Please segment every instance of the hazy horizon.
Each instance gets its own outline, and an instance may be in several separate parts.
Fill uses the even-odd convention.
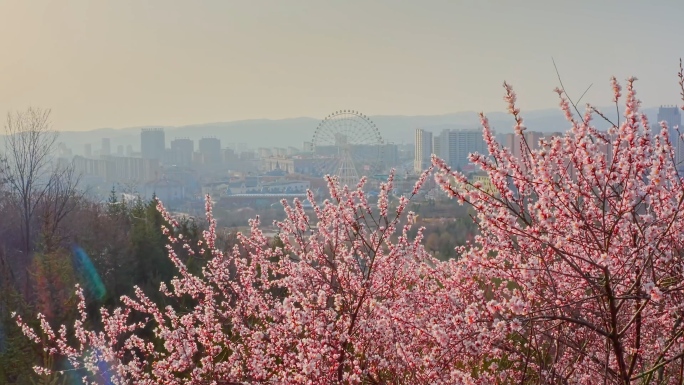
[[[551,58],[555,59],[569,93],[576,98],[593,83],[583,101],[605,106],[610,100],[609,77],[638,76],[637,91],[645,106],[680,103],[677,75],[680,43],[676,31],[684,4],[676,1],[639,2],[635,1],[574,2],[572,7],[531,0],[512,3],[501,1],[428,1],[420,3],[400,3],[391,1],[328,3],[299,0],[284,2],[232,2],[209,0],[195,2],[126,0],[94,2],[75,0],[67,2],[0,0],[0,47],[4,54],[0,64],[0,114],[33,106],[53,109],[53,127],[62,131],[79,131],[107,128],[184,125],[247,120],[310,117],[321,118],[339,109],[355,109],[371,116],[407,116],[440,115],[471,111],[504,111],[501,83],[506,80],[516,88],[522,110],[551,109],[558,105],[552,91],[558,84]]]
[[[78,132],[108,130],[124,130],[150,128],[175,128],[196,127],[229,124],[233,125],[243,123],[271,122],[276,123],[297,120],[313,120],[318,121],[337,111],[331,111],[325,116],[298,116],[278,118],[250,118],[220,121],[200,121],[174,125],[151,124],[145,125],[137,125],[117,127],[95,127],[77,131],[73,130],[59,130],[62,132]],[[420,119],[424,118],[427,120],[435,118],[448,118],[453,117],[458,118],[461,120],[446,124],[467,124],[474,125],[474,129],[480,127],[478,115],[482,112],[491,119],[494,117],[500,120],[504,116],[510,117],[511,121],[511,126],[504,125],[500,128],[507,132],[513,129],[514,122],[508,112],[503,110],[493,111],[461,111],[449,112],[441,114],[427,114],[405,115],[400,114],[382,115],[368,115],[371,120],[377,119],[392,118]],[[562,112],[559,107],[549,107],[551,108],[532,109],[528,109],[521,111],[523,118],[528,119],[532,116],[537,118],[540,115],[547,117],[554,115],[557,117],[562,117]],[[604,112],[611,117],[615,114],[615,106],[603,105],[605,106],[596,106],[599,110]],[[640,108],[642,112],[650,110],[654,114],[656,109],[662,106],[656,106],[642,105]],[[472,115],[470,120],[462,121],[466,114]],[[423,124],[417,123],[415,128],[422,128]],[[624,107],[620,105],[620,111],[624,112]],[[381,130],[390,128],[392,127],[379,127]],[[584,106],[578,106],[582,112]],[[426,126],[429,129],[433,126]]]

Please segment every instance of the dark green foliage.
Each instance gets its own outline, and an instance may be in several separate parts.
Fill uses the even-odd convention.
[[[65,369],[63,362],[54,362],[24,336],[10,317],[10,311],[17,311],[29,325],[36,327],[35,316],[37,312],[47,313],[48,321],[55,326],[59,324],[73,325],[76,316],[73,286],[76,281],[85,289],[89,320],[98,326],[101,306],[111,309],[121,305],[121,295],[134,296],[134,286],[140,287],[151,300],[161,306],[171,305],[180,311],[193,305],[191,298],[168,299],[159,292],[161,282],[168,283],[179,272],[168,257],[167,238],[161,230],[164,225],[175,235],[182,233],[196,254],[191,256],[179,245],[174,245],[175,252],[191,273],[199,275],[204,265],[211,257],[209,250],[202,253],[198,241],[202,238],[203,224],[190,220],[179,220],[179,228],[170,228],[156,208],[156,201],[124,201],[113,188],[105,204],[83,201],[65,222],[64,241],[38,246],[26,266],[26,275],[20,268],[0,270],[0,384],[62,383],[78,384],[83,373],[79,371],[70,371],[73,378],[64,377],[42,378],[33,373],[32,366],[37,364],[58,369]],[[418,226],[414,226],[409,236],[414,237],[418,227],[425,226],[424,239],[427,249],[441,259],[456,258],[455,247],[471,240],[477,231],[465,208],[458,206],[453,201],[441,202],[425,201],[411,207],[418,215]],[[218,228],[217,247],[229,254],[238,243],[235,233],[225,228]],[[79,247],[92,265],[92,271],[85,271],[72,256]],[[162,350],[162,341],[154,340],[151,327],[141,332],[144,338],[154,343]],[[281,248],[285,245],[277,235],[270,243],[271,248]],[[271,293],[282,298],[287,295],[284,289],[273,288]],[[91,273],[96,274],[104,290],[97,289]],[[146,316],[133,312],[133,321],[142,321]],[[0,251],[10,246],[0,238]],[[273,278],[274,271],[263,272]],[[245,252],[244,248],[238,248],[239,253]],[[5,258],[14,256],[10,251]]]
[[[131,250],[135,267],[131,279],[147,293],[157,292],[161,282],[170,280],[177,271],[167,256],[166,247],[167,240],[161,230],[164,220],[156,208],[156,202],[152,201],[144,203],[139,199],[130,210],[131,230]]]
[[[30,379],[35,377],[32,367],[39,352],[38,347],[34,346],[23,334],[20,329],[11,319],[11,311],[15,311],[20,314],[25,313],[27,307],[19,293],[11,287],[5,285],[0,292],[0,334],[0,378],[0,383],[7,384],[23,384],[30,383]]]
[[[455,250],[455,247],[464,245],[468,241],[472,241],[478,229],[471,219],[455,218],[441,221],[426,221],[420,224],[426,227],[424,234],[424,243],[427,250],[432,253],[440,260],[445,260],[458,257]]]
[[[41,248],[41,252],[32,256],[32,264],[28,267],[27,282],[22,283],[6,271],[0,282],[0,384],[60,384],[67,379],[69,384],[80,384],[79,377],[40,378],[31,369],[36,363],[59,369],[64,363],[54,362],[23,335],[10,316],[10,311],[15,311],[32,326],[38,326],[34,320],[37,312],[48,313],[48,321],[55,326],[59,324],[73,325],[76,315],[76,305],[74,299],[74,283],[78,282],[85,290],[89,318],[97,326],[99,319],[99,308],[103,306],[110,309],[121,305],[120,300],[122,295],[134,296],[134,286],[140,287],[153,301],[163,306],[169,301],[158,292],[161,282],[168,282],[179,273],[167,255],[167,238],[162,231],[162,225],[168,225],[157,210],[155,200],[127,202],[120,199],[113,188],[109,198],[104,205],[85,201],[72,215],[68,223],[71,235],[67,241],[48,250]],[[202,229],[199,224],[189,220],[181,220],[178,229],[169,229],[174,233],[182,233],[199,255],[200,248],[197,244],[202,235]],[[209,254],[190,257],[179,246],[176,251],[192,273],[199,274]],[[81,248],[92,265],[92,272],[84,270],[72,251]],[[96,274],[104,288],[104,296],[93,286],[92,273]],[[133,314],[134,320],[143,320],[143,315]],[[191,304],[184,299],[180,304],[181,308]],[[152,330],[145,330],[146,337],[151,338]]]
[[[411,204],[410,209],[418,215],[418,226],[414,226],[408,236],[415,237],[419,227],[425,227],[423,242],[427,251],[431,252],[438,259],[445,260],[459,257],[454,249],[458,246],[465,245],[466,241],[472,242],[478,231],[476,223],[471,219],[472,209],[459,205],[453,200],[439,202],[431,201]]]

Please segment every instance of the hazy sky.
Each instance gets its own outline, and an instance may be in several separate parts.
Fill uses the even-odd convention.
[[[264,1],[180,0],[0,0],[0,114],[32,105],[53,108],[53,126],[61,131],[146,125],[175,125],[257,118],[322,117],[338,109],[357,109],[368,115],[400,114],[405,115],[438,114],[470,110],[503,110],[501,82],[505,79],[515,86],[523,109],[549,108],[558,105],[551,90],[558,84],[550,57],[554,56],[569,92],[577,95],[594,82],[585,100],[604,106],[610,100],[609,77],[637,76],[639,96],[647,106],[678,103],[679,93],[676,76],[679,57],[684,55],[683,25],[684,1],[631,1],[621,0],[557,1],[551,0],[523,1],[293,0]]]

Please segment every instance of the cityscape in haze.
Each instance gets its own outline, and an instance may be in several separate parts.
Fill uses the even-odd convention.
[[[387,385],[636,385],[684,385],[684,52],[681,35],[683,0],[576,0],[571,2],[486,0],[286,0],[0,0],[0,385]]]
[[[346,119],[327,125],[310,118],[263,123],[253,121],[186,127],[155,127],[114,130],[71,133],[61,133],[72,145],[62,140],[58,146],[58,156],[62,161],[72,162],[84,188],[96,199],[107,199],[112,189],[148,199],[155,195],[171,207],[188,209],[196,216],[202,209],[204,196],[210,193],[221,205],[245,207],[269,205],[285,197],[303,197],[310,186],[323,187],[322,178],[325,174],[338,175],[343,167],[338,158],[342,147],[338,142],[316,143],[316,139],[339,129],[346,129]],[[390,127],[378,127],[370,117],[359,122],[349,134],[354,146],[366,146],[372,148],[365,158],[357,153],[351,168],[356,180],[363,174],[382,182],[392,168],[407,181],[403,186],[408,190],[417,176],[430,166],[432,154],[444,159],[453,169],[478,174],[468,160],[469,153],[488,153],[480,129],[470,113],[441,116],[413,117],[378,117]],[[534,149],[538,148],[539,140],[561,134],[568,126],[558,111],[536,111],[528,120],[527,143]],[[521,143],[513,133],[510,119],[495,116],[491,117],[497,131],[496,140],[517,156],[521,155]],[[663,106],[645,110],[654,122],[666,121],[671,128],[670,137],[677,137],[676,129],[681,123],[681,115],[677,106]],[[288,131],[287,140],[278,141],[268,137],[278,135],[278,131]],[[684,147],[675,143],[678,160],[684,159]],[[606,131],[607,123],[597,122],[597,127]],[[350,115],[366,116],[359,112],[349,111]]]

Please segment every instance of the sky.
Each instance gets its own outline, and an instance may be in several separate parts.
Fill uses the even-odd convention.
[[[681,103],[677,81],[679,57],[684,55],[684,41],[681,36],[684,1],[591,0],[587,1],[525,0],[511,1],[459,0],[285,0],[271,1],[189,0],[0,0],[0,115],[32,106],[52,109],[52,126],[59,130],[83,130],[154,125],[168,126],[249,119],[275,119],[306,116],[321,118],[339,109],[354,109],[369,115],[422,115],[472,111],[504,111],[502,83],[505,79],[516,88],[522,110],[556,108],[557,99],[552,92],[558,82],[551,58],[555,60],[569,95],[578,98],[590,84],[594,84],[582,101],[604,106],[610,102],[610,75],[623,79],[638,76],[637,91],[645,106]]]

